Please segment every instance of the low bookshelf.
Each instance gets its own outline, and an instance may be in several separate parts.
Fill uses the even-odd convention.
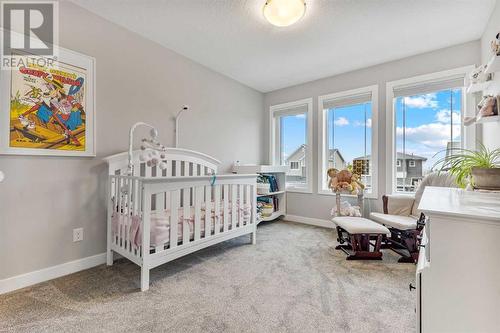
[[[258,174],[260,180],[266,179],[274,183],[267,192],[267,190],[261,191],[258,186],[257,202],[262,204],[271,205],[273,206],[272,213],[268,212],[269,208],[265,209],[259,209],[258,219],[258,223],[265,221],[272,221],[277,219],[286,215],[286,197],[285,180],[286,172],[288,168],[284,166],[256,165],[233,165],[233,172],[239,174]],[[275,184],[271,179],[275,178]]]

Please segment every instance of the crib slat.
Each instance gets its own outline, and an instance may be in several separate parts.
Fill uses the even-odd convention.
[[[201,187],[196,187],[195,190],[195,194],[194,198],[195,204],[194,203],[195,214],[194,219],[195,217],[194,228],[194,240],[196,241],[200,239],[201,231],[201,206],[203,191],[202,193],[203,188]]]
[[[132,215],[133,199],[133,184],[134,180],[128,178],[127,183],[128,181],[127,202],[127,216],[126,237],[126,248],[130,253],[131,251],[130,229],[132,223],[132,219],[133,213]]]
[[[257,217],[258,219],[257,210],[257,192],[256,185],[252,185],[252,189],[251,191],[252,195],[251,198],[252,202],[251,211],[251,217],[250,219],[251,223],[257,223]]]
[[[172,160],[166,160],[165,162],[167,165],[167,171],[166,176],[168,177],[172,177],[173,175],[173,164],[174,164]]]
[[[224,218],[224,232],[228,231],[229,227],[230,220],[229,213],[229,185],[224,185],[224,202],[223,206],[224,214],[223,212]]]
[[[223,222],[221,215],[221,185],[215,185],[214,193],[215,199],[214,197],[215,213],[215,220],[214,233],[215,235],[219,233],[220,231],[220,223]]]
[[[231,210],[231,225],[232,225],[231,229],[235,229],[237,226],[237,220],[238,216],[237,207],[237,197],[238,185],[231,185],[231,206],[230,204]]]
[[[113,192],[114,190],[113,197],[114,198],[113,205],[113,209],[114,215],[118,217],[119,219],[119,213],[117,209],[118,205],[118,184],[119,180],[117,178],[113,178]],[[117,244],[117,233],[116,233],[114,234],[113,235],[113,243]],[[115,231],[118,231],[118,227],[117,225]]]
[[[118,204],[118,209],[120,218],[119,219],[119,246],[122,247],[124,242],[123,237],[123,225],[124,221],[123,206],[123,199],[122,190],[123,182],[123,178],[120,178],[118,184],[119,182],[118,189],[118,199],[119,197]]]
[[[243,219],[244,198],[243,193],[243,189],[244,185],[238,185],[239,193],[237,202],[235,203],[237,208],[238,216],[238,224],[241,228],[242,227],[244,222]]]
[[[175,190],[171,192],[171,198],[170,207],[171,211],[170,218],[170,248],[173,248],[177,246],[178,238],[178,232],[177,228],[179,219],[178,214],[180,203],[179,201],[180,197],[180,190]]]
[[[189,223],[190,219],[190,188],[184,188],[183,191],[183,222],[182,220],[183,228],[183,245],[184,245],[188,243],[190,238],[190,227]]]
[[[243,209],[246,209],[247,206],[252,207],[251,196],[251,186],[249,185],[245,185],[246,192],[245,205],[244,204]],[[249,220],[247,220],[246,222],[248,225],[249,221]],[[244,218],[245,220],[245,215]],[[248,219],[248,216],[247,217]]]
[[[181,171],[180,173],[181,166],[181,162],[176,160],[177,161],[172,161],[173,163],[174,168],[173,175],[174,176],[179,177],[177,176],[181,176]]]
[[[138,210],[138,199],[139,193],[138,195],[139,181],[135,179],[131,181],[132,185],[131,196],[130,200],[131,202],[131,217],[130,226],[132,225],[133,220],[134,216],[138,216],[139,215]],[[130,250],[134,252],[135,248],[134,240],[130,238],[130,228],[129,229]]]
[[[212,187],[210,186],[206,186],[204,187],[205,191],[205,230],[204,237],[206,238],[210,236],[211,235],[212,219]],[[215,215],[214,214],[214,223],[216,219]]]
[[[122,227],[122,246],[125,250],[126,248],[126,228],[128,220],[127,213],[127,193],[126,193],[128,185],[127,183],[127,179],[123,179],[122,186],[122,204],[121,202],[122,208],[122,214],[123,218]]]

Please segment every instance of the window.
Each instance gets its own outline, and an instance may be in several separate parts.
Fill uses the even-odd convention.
[[[388,102],[392,101],[392,111],[388,116],[388,126],[392,127],[390,142],[393,148],[392,154],[388,154],[388,166],[392,165],[391,172],[392,189],[396,192],[415,192],[420,182],[431,170],[436,161],[454,153],[454,150],[463,146],[463,131],[462,120],[464,97],[463,90],[465,70],[460,69],[394,82],[388,83]]]
[[[273,164],[288,166],[289,168],[286,175],[286,187],[288,191],[308,192],[312,192],[312,152],[310,148],[312,141],[312,99],[306,99],[298,101],[284,104],[271,106],[270,110],[271,112],[271,160]]]
[[[348,169],[359,175],[366,188],[366,196],[376,196],[376,170],[377,165],[376,122],[377,96],[378,86],[367,87],[319,97],[320,126],[319,141],[319,149],[320,161],[318,170],[319,174],[318,193],[330,194],[332,193],[328,186],[327,170],[331,168],[342,169]]]

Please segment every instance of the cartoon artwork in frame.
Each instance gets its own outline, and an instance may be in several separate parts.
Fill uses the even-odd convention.
[[[10,70],[0,70],[1,113],[0,122],[0,154],[28,155],[77,156],[95,156],[95,59],[79,53],[58,47],[58,56],[56,60],[42,61],[28,54],[16,54],[17,62]]]

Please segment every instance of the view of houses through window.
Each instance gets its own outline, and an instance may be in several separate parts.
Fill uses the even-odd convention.
[[[461,124],[462,92],[461,88],[438,91],[431,93],[409,96],[395,97],[396,154],[395,168],[396,178],[396,190],[402,192],[414,192],[422,179],[429,172],[436,161],[453,153],[453,149],[461,147]]]
[[[371,193],[372,183],[371,157],[372,137],[372,113],[371,102],[363,103],[331,108],[327,109],[327,137],[328,143],[327,160],[327,164],[326,168],[335,168],[339,170],[348,169],[361,176],[361,181],[365,184],[367,193]]]
[[[280,165],[287,165],[289,169],[286,175],[286,182],[288,187],[292,186],[296,188],[305,187],[307,183],[307,147],[306,143],[307,127],[307,116],[304,112],[299,114],[293,115],[281,116],[279,120],[280,128]]]
[[[395,151],[393,163],[394,171],[394,190],[398,192],[414,192],[425,175],[429,173],[437,160],[453,154],[455,149],[462,147],[462,125],[461,114],[463,100],[461,88],[447,88],[459,86],[464,78],[460,80],[438,82],[430,85],[422,84],[414,86],[405,86],[394,88],[394,115]],[[359,175],[366,188],[366,193],[376,193],[376,166],[373,162],[372,149],[376,149],[372,128],[373,111],[372,106],[373,88],[355,91],[321,96],[320,101],[323,111],[319,120],[322,139],[319,143],[322,174],[319,179],[320,186],[319,191],[328,192],[326,172],[327,168],[348,169]],[[308,138],[308,109],[303,106],[273,110],[275,127],[275,160],[289,168],[286,176],[287,188],[294,189],[310,189],[311,184],[308,175],[311,165]]]

